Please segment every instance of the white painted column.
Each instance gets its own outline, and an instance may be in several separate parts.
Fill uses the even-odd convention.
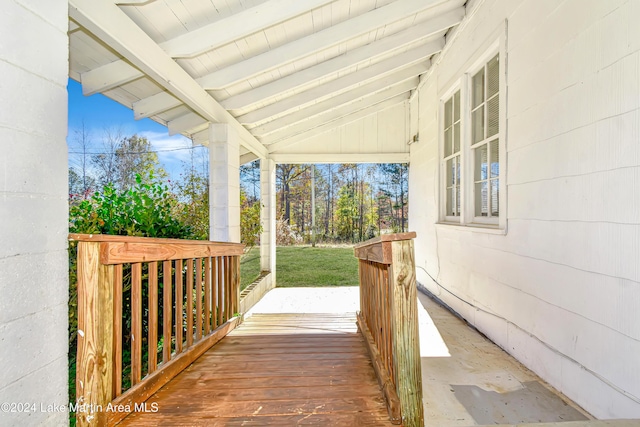
[[[3,2],[0,17],[0,75],[3,79],[0,88],[0,139],[0,238],[0,316],[0,403],[28,403],[36,405],[36,410],[0,411],[0,425],[68,425],[68,412],[42,411],[41,407],[68,406],[68,168],[66,139],[67,129],[68,32],[68,4],[66,0],[31,1],[27,0],[8,0]]]
[[[260,159],[261,199],[262,206],[261,213],[261,221],[263,229],[260,241],[261,271],[270,271],[275,278],[276,266],[276,209],[275,162],[270,159]]]
[[[239,156],[240,138],[234,129],[226,124],[216,123],[209,126],[210,181],[210,196],[209,200],[210,210],[210,241],[240,242],[240,191],[239,168]]]

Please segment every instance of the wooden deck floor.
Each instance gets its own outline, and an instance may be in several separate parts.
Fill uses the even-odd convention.
[[[337,314],[255,314],[148,400],[148,408],[157,403],[158,413],[133,413],[119,425],[137,425],[278,426],[303,425],[342,426],[390,426],[385,405],[361,336],[356,330],[354,316]]]

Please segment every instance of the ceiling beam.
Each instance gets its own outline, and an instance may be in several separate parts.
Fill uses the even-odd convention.
[[[212,73],[197,80],[204,87],[214,89],[220,89],[270,70],[276,67],[313,54],[327,48],[400,20],[408,16],[414,15],[444,1],[442,0],[397,0],[386,5],[332,26],[326,29],[296,40]]]
[[[383,76],[405,68],[410,76],[416,76],[427,71],[429,67],[429,61],[425,61],[422,52],[414,49],[380,62],[371,66],[300,93],[238,117],[240,122],[258,122],[310,104],[330,97]]]
[[[183,133],[192,134],[203,130],[208,129],[209,121],[194,113],[189,113],[168,122],[167,125],[170,136]]]
[[[395,91],[397,86],[402,86],[398,90],[404,91],[404,88],[412,89],[417,87],[419,83],[419,78],[414,76],[407,78],[403,78],[397,74],[393,74],[382,79],[374,81],[349,91],[299,110],[251,129],[252,134],[260,136],[267,135],[280,129],[286,128],[300,122],[343,106],[375,94],[383,88],[384,91]]]
[[[401,84],[390,87],[362,98],[354,102],[342,105],[341,107],[329,110],[306,120],[300,121],[293,125],[285,127],[259,138],[263,144],[270,144],[297,134],[302,133],[356,112],[363,109],[402,94],[407,94],[407,99],[410,90],[416,87],[410,79]]]
[[[410,152],[389,152],[387,153],[279,153],[271,154],[269,157],[277,163],[294,164],[312,164],[331,163],[335,164],[352,163],[409,163],[410,159]]]
[[[249,163],[259,158],[253,153],[247,153],[245,154],[240,155],[240,165],[245,165],[243,164]]]
[[[255,6],[182,35],[159,44],[173,58],[186,58],[193,57],[225,45],[295,17],[331,3],[337,0],[269,0]]]
[[[374,105],[368,107],[348,115],[305,132],[297,134],[267,146],[269,153],[273,153],[300,142],[318,135],[332,130],[363,118],[399,104],[408,100],[409,95],[400,95],[395,97]]]
[[[231,97],[221,103],[228,108],[244,108],[257,103],[265,102],[269,99],[291,90],[312,84],[329,74],[339,72],[393,51],[401,49],[402,47],[433,34],[439,32],[448,27],[439,25],[423,25],[413,26],[406,30],[396,34],[379,40],[314,66],[299,71],[282,78]],[[425,56],[429,56],[442,50],[443,41],[434,41],[420,47],[425,50]],[[444,25],[454,22],[459,19],[456,15]],[[431,20],[426,23],[431,24]]]
[[[235,129],[246,147],[262,158],[266,156],[266,149],[216,101],[183,69],[165,52],[115,4],[101,1],[87,0],[69,0],[69,16],[146,74],[150,78],[207,120],[214,123],[227,123]]]
[[[124,61],[118,60],[80,74],[81,80],[83,95],[87,96],[103,92],[130,82],[144,76],[142,72]]]
[[[168,92],[161,92],[133,103],[134,118],[137,120],[150,117],[160,113],[182,105],[182,102]]]

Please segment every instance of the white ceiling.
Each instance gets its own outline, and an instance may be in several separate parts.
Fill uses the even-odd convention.
[[[192,138],[195,143],[208,143],[208,122],[230,123],[240,134],[244,161],[266,156],[276,147],[282,147],[297,136],[326,132],[353,117],[362,117],[406,100],[445,43],[445,34],[464,18],[464,0],[112,0],[69,0],[70,78],[81,82],[84,94],[100,93],[132,109],[136,118],[148,117],[167,126],[170,134],[180,133]]]

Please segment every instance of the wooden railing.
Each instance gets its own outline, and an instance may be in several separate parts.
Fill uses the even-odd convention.
[[[155,392],[233,329],[239,322],[239,285],[240,281],[239,258],[243,251],[243,244],[117,236],[71,234],[70,240],[77,241],[78,339],[76,385],[77,425],[113,425],[134,411],[145,410],[144,402]]]
[[[424,423],[421,369],[419,346],[417,308],[417,295],[413,241],[416,233],[403,233],[380,236],[355,246],[355,254],[359,261],[360,293],[360,311],[357,317],[358,325],[364,337],[381,387],[386,400],[390,419],[395,424],[402,424],[406,427],[422,427]]]

